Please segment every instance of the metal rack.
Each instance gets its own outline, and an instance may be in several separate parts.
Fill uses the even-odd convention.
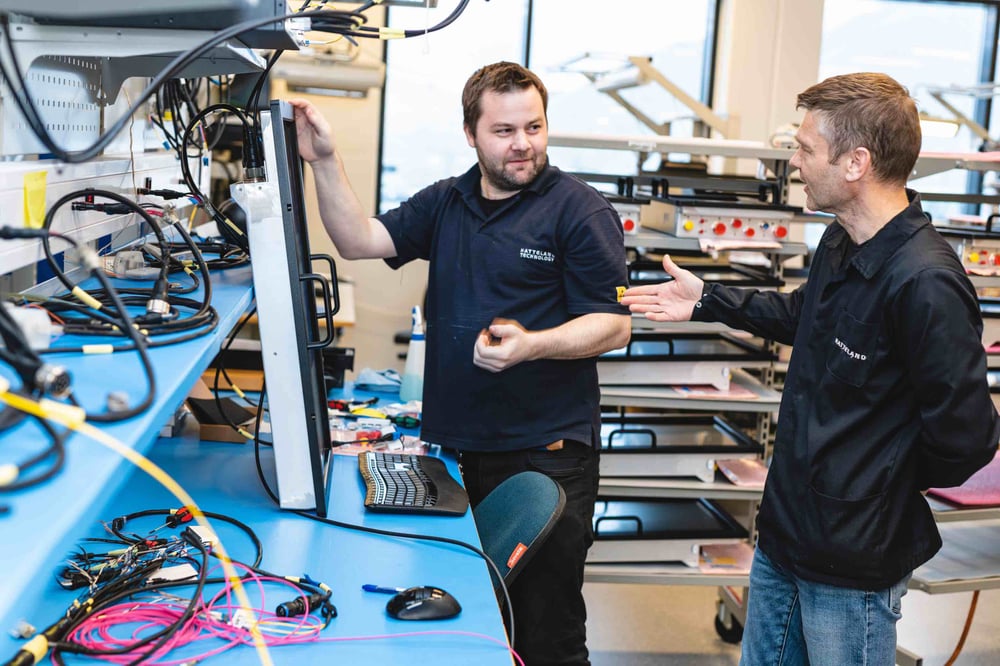
[[[609,385],[602,380],[601,401],[604,408],[617,408],[620,414],[636,409],[705,414],[740,414],[754,418],[753,437],[760,445],[758,456],[770,453],[772,421],[780,403],[780,393],[772,388],[775,361],[773,344],[763,341],[759,349],[767,355],[767,363],[760,363],[755,355],[744,367],[737,361],[731,361],[731,384],[751,394],[745,398],[694,396],[669,385]],[[749,577],[744,573],[703,573],[697,568],[674,562],[590,562],[586,569],[586,579],[595,582],[643,583],[671,585],[715,585],[719,587],[719,603],[715,626],[721,638],[730,642],[739,642],[745,617],[743,604]],[[759,488],[737,486],[726,480],[720,472],[683,477],[634,477],[610,476],[602,472],[600,495],[622,498],[681,499],[700,501],[707,499],[746,502],[748,507],[748,541],[753,542],[753,520],[762,492]],[[632,329],[647,337],[652,330],[658,335],[684,337],[709,335],[728,336],[734,332],[726,326],[698,322],[658,323],[637,316]],[[659,231],[645,229],[625,237],[626,246],[641,251],[651,250],[698,253],[701,247],[697,238],[683,238]],[[765,251],[769,266],[764,272],[763,289],[781,285],[782,265],[789,258],[803,255],[808,251],[804,243],[789,242]],[[711,454],[706,454],[702,464],[715,464]],[[711,272],[714,265],[708,264],[703,267]],[[752,368],[757,377],[747,371]],[[603,454],[602,461],[611,457]]]

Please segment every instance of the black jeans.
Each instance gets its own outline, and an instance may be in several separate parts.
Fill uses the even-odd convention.
[[[592,522],[599,481],[599,458],[597,449],[584,443],[566,440],[563,449],[552,451],[540,449],[495,453],[463,452],[461,456],[462,475],[472,506],[476,506],[490,491],[510,476],[528,470],[541,472],[557,481],[565,491],[567,501],[563,515],[545,542],[515,579],[509,591],[514,611],[516,649],[528,666],[559,665],[590,665],[586,643],[586,609],[582,591],[584,566],[587,550],[593,542]]]

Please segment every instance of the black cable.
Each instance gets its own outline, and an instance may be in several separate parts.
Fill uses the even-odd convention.
[[[260,455],[260,448],[263,442],[259,439],[260,431],[264,409],[263,406],[266,394],[266,377],[262,384],[259,396],[254,429],[254,452],[256,469],[263,488],[274,504],[280,506],[280,499],[273,491],[265,478]]]
[[[154,516],[167,516],[166,526],[173,527],[189,522],[193,519],[190,509],[183,507],[179,510],[165,509],[150,509],[138,511],[114,518],[108,524],[108,529],[124,543],[131,544],[140,543],[144,540],[140,537],[132,538],[121,532],[127,527],[128,523],[142,518]],[[250,568],[257,568],[263,560],[263,545],[253,529],[245,523],[233,517],[218,513],[206,511],[201,511],[202,515],[214,521],[225,522],[243,531],[254,546],[255,556]]]
[[[315,521],[345,529],[392,537],[431,541],[454,545],[470,550],[482,558],[495,574],[501,588],[502,594],[508,613],[510,646],[514,645],[515,634],[512,602],[502,575],[498,567],[485,552],[469,543],[445,537],[441,537],[398,532],[362,526],[321,517],[317,515],[298,510],[291,510],[296,514]],[[280,505],[280,500],[271,488],[264,475],[259,455],[259,450],[256,434],[259,430],[259,425],[263,409],[258,408],[257,423],[255,430],[255,456],[257,465],[258,477],[265,491],[275,504]],[[265,387],[261,388],[261,402],[265,393]]]
[[[9,71],[4,58],[0,58],[0,74],[7,80],[11,95],[29,126],[48,151],[63,162],[80,163],[94,159],[131,121],[132,117],[165,82],[176,77],[178,72],[219,44],[254,29],[293,18],[311,18],[311,29],[347,37],[379,38],[383,29],[366,27],[367,17],[359,11],[340,11],[325,9],[316,9],[280,16],[273,16],[246,21],[220,31],[201,44],[173,58],[138,96],[132,106],[103,134],[90,147],[76,151],[67,151],[56,144],[47,130],[36,107],[27,92],[27,86],[11,37],[9,14],[0,14],[0,25],[6,37],[3,41],[10,59],[13,72]],[[440,30],[454,22],[465,10],[470,0],[462,0],[453,12],[437,25],[424,29],[401,31],[405,38],[416,37]]]
[[[183,130],[180,142],[181,149],[179,152],[181,172],[185,183],[202,207],[216,223],[221,233],[225,228],[235,232],[235,243],[246,252],[248,245],[245,231],[240,229],[212,203],[210,199],[201,191],[195,178],[192,176],[186,150],[192,133],[201,121],[209,114],[221,111],[231,113],[241,121],[244,129],[244,166],[258,168],[264,164],[260,151],[255,148],[256,142],[250,123],[244,114],[236,107],[226,104],[215,104],[205,108],[194,116]]]
[[[209,555],[207,549],[199,536],[188,527],[180,534],[183,540],[196,548],[202,556],[202,563],[198,570],[198,577],[195,590],[186,608],[176,621],[157,631],[136,641],[135,643],[118,648],[95,649],[64,642],[63,639],[77,626],[95,612],[135,593],[139,589],[127,589],[119,591],[105,598],[101,593],[100,600],[90,611],[75,618],[62,634],[59,640],[50,642],[53,660],[62,663],[60,653],[65,652],[92,656],[128,654],[146,646],[153,646],[128,664],[132,666],[140,663],[160,650],[195,614],[200,604],[201,595],[207,579],[207,560]]]
[[[51,441],[48,447],[15,464],[18,470],[17,480],[5,485],[0,485],[0,492],[11,492],[25,489],[40,484],[55,476],[63,468],[65,461],[65,443],[70,431],[58,432],[50,422],[43,418],[35,417],[35,419],[46,433]],[[23,478],[25,472],[50,459],[52,459],[47,468],[42,472],[28,478]]]
[[[43,300],[33,300],[51,312],[61,314],[66,320],[64,331],[79,335],[107,335],[120,329],[121,324],[118,320],[103,312],[91,309],[87,306],[75,302],[54,298]],[[154,348],[182,343],[208,334],[218,326],[218,314],[213,308],[201,324],[202,329],[189,334],[181,335],[166,339],[160,338],[146,339],[146,348]],[[72,353],[83,353],[89,351],[83,346],[67,347],[61,346],[35,350],[41,355]],[[80,319],[68,317],[63,313],[67,310],[83,313],[93,320],[103,321],[103,325],[97,325],[87,321],[80,323]],[[111,353],[136,350],[134,343],[125,345],[109,345]],[[198,306],[197,302],[184,299],[174,299],[175,304],[182,306],[191,302],[193,308]]]
[[[154,399],[156,390],[155,376],[147,351],[146,341],[136,328],[125,306],[121,301],[106,275],[99,267],[92,267],[92,272],[102,284],[113,302],[122,320],[123,328],[131,339],[140,358],[147,380],[148,387],[146,395],[141,403],[134,407],[114,412],[92,414],[88,411],[86,419],[93,422],[107,422],[118,421],[130,418],[143,412],[151,405]],[[70,238],[50,231],[52,235],[60,236],[67,240]]]
[[[159,225],[150,213],[131,200],[117,193],[101,189],[87,188],[70,192],[60,198],[48,208],[42,226],[43,230],[51,230],[56,212],[67,203],[82,197],[98,197],[110,199],[132,210],[148,223],[159,241],[165,245],[166,239]],[[48,237],[43,235],[40,240],[49,266],[58,280],[71,292],[78,286],[72,283],[59,266],[54,257]],[[167,275],[166,269],[161,269],[161,276],[165,279]]]
[[[4,59],[0,57],[0,73],[8,82],[11,94],[23,116],[46,149],[57,158],[68,163],[79,163],[92,160],[131,122],[131,118],[164,82],[175,77],[178,72],[216,46],[245,32],[274,23],[282,22],[291,18],[325,16],[327,21],[335,24],[349,20],[353,13],[328,10],[317,10],[310,12],[245,21],[218,32],[201,44],[174,58],[160,73],[153,77],[147,88],[140,93],[135,102],[117,121],[88,148],[76,151],[68,151],[55,144],[31,99],[27,94],[27,87],[12,40],[8,13],[0,14],[0,24],[6,37],[3,41],[12,65],[14,76],[8,70]],[[366,19],[358,15],[358,20],[363,23]]]
[[[485,552],[469,543],[451,538],[390,531],[353,524],[322,517],[299,510],[291,510],[296,514],[315,521],[341,528],[384,536],[436,542],[458,546],[471,551],[483,559],[497,577],[508,612],[510,645],[515,646],[515,634],[513,608],[507,587],[497,565],[492,560]]]
[[[96,253],[87,248],[94,257],[88,258],[86,254],[81,254],[86,266],[102,285],[107,292],[121,320],[120,327],[131,339],[139,355],[148,384],[147,393],[142,402],[136,407],[100,414],[86,414],[87,419],[98,422],[118,421],[133,417],[148,408],[154,400],[156,388],[152,365],[146,349],[145,338],[140,334],[122,302],[107,277],[97,264]],[[84,249],[76,239],[48,229],[37,229],[2,227],[0,231],[0,238],[45,238],[49,236],[60,238],[80,250]]]
[[[138,317],[137,322],[154,335],[186,330],[199,326],[207,328],[203,334],[215,329],[217,314],[211,305],[212,289],[208,266],[197,245],[183,225],[175,218],[170,222],[192,254],[200,272],[204,277],[204,285],[201,302],[195,313],[186,319],[178,320],[175,311],[170,311],[166,317],[159,310],[170,305],[168,299],[168,277],[171,264],[171,248],[177,246],[168,242],[160,225],[145,208],[125,197],[113,192],[97,189],[85,189],[69,193],[55,202],[48,210],[43,225],[43,229],[50,229],[57,211],[68,202],[81,196],[90,198],[97,197],[110,199],[126,209],[140,215],[145,222],[149,223],[160,245],[160,274],[149,299],[146,303],[147,313]],[[56,276],[71,293],[77,287],[59,267],[53,255],[47,237],[42,237],[42,244],[49,264]],[[104,297],[103,293],[95,292],[92,297]],[[181,302],[174,298],[175,305]],[[131,293],[127,288],[123,293]]]
[[[216,357],[216,366],[212,388],[213,396],[217,410],[224,419],[231,429],[242,434],[242,428],[231,420],[224,408],[221,399],[219,383],[220,377],[224,377],[231,387],[236,387],[235,383],[229,375],[225,366],[225,357],[239,333],[257,311],[257,307],[255,303],[252,308],[243,316],[237,325],[230,333]],[[243,396],[243,400],[252,405],[248,398]]]

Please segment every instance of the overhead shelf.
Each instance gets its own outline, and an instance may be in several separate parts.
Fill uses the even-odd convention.
[[[578,133],[564,133],[556,132],[548,134],[549,146],[598,149],[603,149],[713,156],[722,156],[768,160],[790,160],[795,151],[790,149],[769,147],[761,141],[713,139],[692,137],[680,137],[649,135],[613,135]]]
[[[22,68],[30,68],[31,63],[41,57],[69,57],[88,61],[75,66],[86,72],[96,85],[90,92],[98,102],[102,91],[114,92],[106,102],[113,101],[122,82],[131,77],[157,75],[176,57],[201,45],[217,33],[211,31],[47,25],[28,23],[11,23],[10,29],[19,63]],[[264,67],[263,57],[237,40],[227,40],[207,50],[203,55],[177,72],[176,77],[193,78],[223,73],[232,74],[262,71]],[[74,67],[73,61],[62,61],[63,68]]]

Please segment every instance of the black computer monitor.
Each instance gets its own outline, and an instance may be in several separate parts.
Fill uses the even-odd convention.
[[[338,300],[327,291],[324,309],[317,308],[317,292],[336,287],[336,273],[332,258],[310,253],[302,173],[293,113],[289,104],[273,100],[261,119],[267,183],[240,185],[252,201],[248,217],[248,236],[255,291],[280,503],[284,509],[315,509],[320,516],[327,513],[330,438],[322,350],[333,341],[332,306]],[[312,271],[313,262],[319,258],[327,262],[331,280]],[[325,332],[319,325],[318,316],[327,317]]]

